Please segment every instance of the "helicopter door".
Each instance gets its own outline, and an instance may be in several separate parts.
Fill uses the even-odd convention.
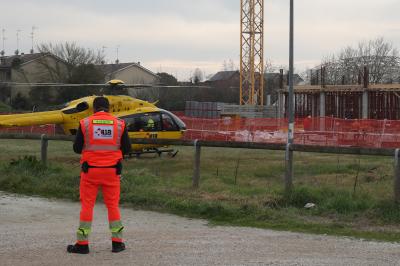
[[[160,113],[144,113],[142,114],[136,114],[124,117],[121,118],[125,120],[128,132],[129,132],[131,137],[138,138],[158,138],[158,133],[161,129],[161,120]]]
[[[182,134],[179,127],[171,115],[165,112],[161,112],[162,125],[162,129],[158,134],[158,138],[165,139],[180,139],[182,136]]]
[[[162,113],[162,131],[179,131],[179,128],[174,121],[171,116],[165,113]]]

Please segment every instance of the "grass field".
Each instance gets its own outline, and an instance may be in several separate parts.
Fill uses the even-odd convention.
[[[121,200],[123,204],[136,208],[163,211],[185,216],[208,219],[212,224],[226,224],[240,226],[248,226],[324,234],[343,235],[371,239],[390,241],[400,241],[400,207],[393,203],[393,159],[386,157],[365,157],[341,155],[327,155],[303,153],[295,153],[295,176],[293,193],[286,195],[283,191],[284,153],[272,151],[209,148],[202,148],[200,189],[192,190],[191,183],[194,150],[190,147],[182,147],[176,158],[147,156],[127,160],[124,165]],[[79,170],[79,156],[72,152],[72,144],[68,142],[49,142],[49,165],[46,169],[35,158],[40,158],[40,141],[20,141],[0,140],[0,190],[31,195],[78,200]],[[317,206],[312,209],[304,209],[305,203],[313,203]]]
[[[0,101],[0,112],[9,112],[11,111],[11,107],[4,103]]]

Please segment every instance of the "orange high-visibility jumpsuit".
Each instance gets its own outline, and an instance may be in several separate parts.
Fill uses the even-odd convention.
[[[105,205],[108,210],[108,215],[109,225],[112,236],[112,241],[117,242],[122,242],[122,232],[123,228],[119,209],[120,189],[120,176],[117,172],[116,166],[120,164],[123,157],[120,147],[122,134],[125,127],[124,121],[117,118],[106,112],[98,112],[93,115],[80,121],[80,127],[84,138],[84,142],[81,159],[82,169],[80,183],[80,199],[81,203],[80,224],[77,234],[77,243],[81,245],[86,245],[90,242],[88,238],[90,234],[93,217],[93,210],[96,200],[98,189],[101,187]],[[88,169],[84,170],[84,164]]]

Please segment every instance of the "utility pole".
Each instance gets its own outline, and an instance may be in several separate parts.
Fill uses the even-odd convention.
[[[285,160],[286,164],[285,183],[285,188],[286,192],[290,192],[292,188],[293,184],[292,185],[293,177],[293,151],[291,147],[294,143],[294,125],[295,127],[294,118],[294,90],[293,85],[294,57],[294,0],[290,0],[290,31],[289,36],[290,34],[289,53],[289,84],[288,107],[288,139],[286,149],[286,156]]]

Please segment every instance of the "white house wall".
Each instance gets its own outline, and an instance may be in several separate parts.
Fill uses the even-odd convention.
[[[156,84],[159,82],[159,78],[155,75],[148,72],[138,67],[134,66],[130,67],[114,73],[112,76],[108,75],[106,81],[107,81],[111,79],[118,79],[123,81],[127,84]]]
[[[64,82],[67,77],[68,70],[66,64],[50,56],[46,56],[22,65],[18,68],[13,68],[11,71],[11,78],[12,82],[23,83],[41,83]],[[13,95],[16,95],[18,92],[25,96],[29,96],[29,93],[32,88],[30,87],[17,87],[13,91]]]

